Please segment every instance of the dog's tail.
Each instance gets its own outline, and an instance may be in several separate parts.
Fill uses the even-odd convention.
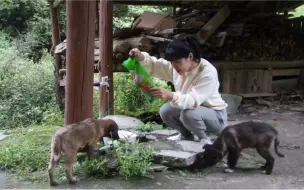
[[[280,142],[278,138],[279,137],[275,137],[275,142],[274,146],[276,154],[280,157],[284,157],[284,155],[283,154],[279,152],[278,147],[279,149]]]
[[[56,136],[54,136],[52,140],[51,147],[51,158],[55,159],[57,161],[59,156],[60,156],[62,151],[61,146],[61,141],[60,137]]]

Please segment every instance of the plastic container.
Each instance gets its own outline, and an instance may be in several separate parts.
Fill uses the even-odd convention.
[[[137,56],[132,57],[134,58],[129,58],[121,64],[125,67],[131,72],[134,73],[135,76],[134,77],[136,86],[141,90],[147,99],[151,104],[153,102],[158,99],[157,98],[150,95],[149,89],[155,87],[155,85],[152,79],[141,64],[140,65],[139,60]]]

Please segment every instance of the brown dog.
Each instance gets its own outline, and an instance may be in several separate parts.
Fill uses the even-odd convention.
[[[61,156],[61,152],[64,152],[66,159],[66,176],[70,184],[76,183],[76,179],[72,177],[72,168],[76,161],[77,157],[77,153],[79,149],[84,149],[89,157],[97,155],[94,151],[97,144],[104,137],[109,137],[115,140],[119,140],[118,131],[118,126],[116,122],[110,119],[101,119],[97,120],[89,118],[80,122],[71,124],[61,128],[57,130],[55,134],[52,139],[51,146],[51,151],[50,162],[48,168],[49,177],[51,186],[55,186],[59,184],[54,180],[53,174],[54,168],[58,165]]]
[[[220,134],[217,138],[212,145],[207,144],[203,147],[204,150],[201,167],[209,167],[214,165],[218,162],[228,153],[228,165],[229,169],[233,169],[236,165],[242,149],[247,148],[255,148],[260,155],[266,160],[266,164],[259,169],[265,170],[265,173],[269,175],[272,173],[273,168],[275,159],[274,158],[269,151],[271,145],[274,140],[274,148],[276,153],[280,158],[285,156],[279,152],[278,149],[279,144],[278,133],[276,129],[268,123],[260,122],[249,121],[226,127]]]

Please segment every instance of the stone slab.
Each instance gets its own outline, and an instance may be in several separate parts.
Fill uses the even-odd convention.
[[[152,164],[150,167],[150,170],[156,172],[161,172],[165,171],[168,167],[167,167],[163,165],[156,164]]]
[[[183,151],[185,151],[195,153],[199,153],[205,151],[201,148],[205,145],[203,143],[191,141],[182,140],[178,140],[177,142],[176,140],[177,145],[179,145]]]
[[[202,148],[204,144],[200,142],[188,141],[184,140],[170,141],[162,140],[159,140],[155,141],[148,142],[149,146],[150,145],[154,148],[156,152],[154,158],[154,163],[158,164],[162,164],[169,167],[176,167],[181,168],[191,166],[196,160],[198,154],[203,152],[204,150]]]
[[[108,115],[102,119],[111,119],[115,121],[118,125],[120,130],[130,130],[128,129],[136,130],[137,127],[144,124],[143,122],[136,118],[127,116],[119,115]]]
[[[178,134],[178,131],[174,130],[166,129],[162,129],[164,130],[156,130],[151,132],[151,134],[158,137],[158,136],[163,137],[167,137],[172,136]]]
[[[0,141],[5,139],[5,138],[9,136],[9,134],[8,133],[4,131],[0,131]]]
[[[159,164],[160,164],[171,167],[182,168],[188,167],[192,165],[195,162],[196,158],[196,153],[192,153],[183,151],[173,150],[163,150],[156,152],[154,158],[154,163]]]

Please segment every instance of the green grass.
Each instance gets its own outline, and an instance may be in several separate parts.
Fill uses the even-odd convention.
[[[163,126],[152,122],[151,122],[137,126],[136,130],[139,131],[144,132],[148,132],[152,131],[159,130],[163,129]]]
[[[1,142],[0,149],[0,168],[8,171],[19,179],[32,181],[33,182],[44,182],[48,181],[47,168],[49,160],[51,139],[52,135],[60,126],[44,125],[34,126],[27,128],[17,128],[11,131],[11,135]],[[118,172],[120,176],[129,177],[133,177],[148,176],[150,171],[149,167],[153,158],[154,149],[146,145],[140,144],[137,142],[131,145],[123,143],[116,142],[109,153],[117,157],[118,163]],[[76,163],[73,169],[73,174],[78,178],[83,178],[89,176],[97,177],[98,178],[107,176],[108,172],[107,166],[109,158],[105,157],[90,159],[89,161],[86,156],[85,159]],[[65,166],[64,161],[64,154],[58,168],[55,169],[55,175],[57,180],[65,180],[65,174],[64,170]]]

